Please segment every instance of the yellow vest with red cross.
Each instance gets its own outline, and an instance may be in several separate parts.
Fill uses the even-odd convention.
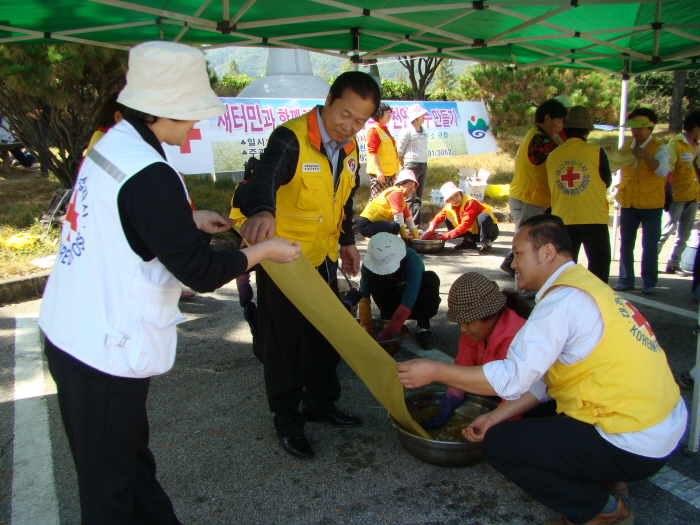
[[[371,222],[388,221],[394,221],[391,205],[388,200],[389,195],[395,192],[401,192],[401,189],[395,186],[392,186],[379,194],[367,204],[360,216],[366,218]],[[404,202],[402,212],[407,206],[404,198]]]
[[[443,209],[446,221],[449,221],[453,228],[457,228],[461,223],[461,219],[465,209],[470,200],[477,200],[472,197],[462,193],[462,200],[459,209],[454,208],[449,202]],[[484,211],[490,216],[494,224],[499,224],[493,213],[489,205],[485,203],[479,202],[484,207]],[[475,219],[467,231],[474,234],[479,233],[479,227],[478,223]]]
[[[312,110],[306,114],[281,124],[295,133],[299,143],[299,158],[294,176],[290,182],[279,187],[276,198],[276,236],[293,241],[298,240],[304,254],[314,266],[320,265],[327,256],[334,262],[338,257],[338,242],[344,217],[344,207],[355,184],[355,174],[358,163],[358,155],[355,139],[351,140],[344,148],[346,155],[340,168],[339,180],[334,191],[333,176],[329,159],[320,152],[321,144],[321,137],[316,115],[316,109]]]
[[[569,138],[566,142],[551,152],[547,158],[546,165],[551,196],[552,214],[561,217],[564,223],[568,225],[585,224],[607,224],[609,215],[609,208],[606,193],[606,187],[600,176],[599,168],[600,156],[600,147],[592,145],[579,138]]]
[[[630,303],[612,291],[610,287],[578,264],[564,270],[551,286],[571,286],[583,290],[592,296],[600,311],[604,324],[604,331],[600,341],[588,356],[569,366],[558,360],[550,368],[543,378],[548,387],[548,395],[556,400],[558,412],[587,423],[593,424],[610,434],[643,430],[653,426],[665,419],[679,400],[679,389],[673,377],[664,352],[657,341],[648,322]]]
[[[621,207],[626,208],[633,207],[639,209],[646,209],[663,208],[665,199],[664,188],[666,177],[658,177],[645,161],[638,159],[637,161],[622,168],[621,182],[617,185],[618,191],[615,197]],[[656,138],[652,137],[644,149],[654,157],[661,144]],[[628,141],[623,145],[623,150],[630,149],[632,141]]]
[[[528,151],[529,145],[533,137],[542,132],[537,128],[533,126],[527,133],[518,151],[515,165],[514,178],[510,185],[510,196],[516,199],[526,203],[544,208],[548,208],[551,204],[550,192],[547,180],[547,174],[545,162],[538,166],[533,165],[528,158]]]
[[[698,195],[698,184],[695,169],[693,165],[696,155],[692,145],[688,143],[682,132],[671,139],[668,144],[671,161],[675,159],[674,163],[670,165],[670,170],[673,174],[672,179],[673,202],[684,202],[697,200]]]
[[[369,128],[376,130],[381,142],[379,147],[376,153],[383,175],[388,176],[392,176],[398,173],[399,169],[399,163],[395,145],[391,137],[379,124],[376,123]],[[367,166],[366,170],[368,174],[377,174],[377,168],[373,156],[367,155]]]

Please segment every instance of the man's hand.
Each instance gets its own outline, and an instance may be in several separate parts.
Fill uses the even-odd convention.
[[[246,220],[243,224],[240,232],[242,237],[246,240],[249,245],[255,245],[267,239],[273,238],[276,230],[275,217],[269,212],[265,211],[256,214]]]
[[[225,218],[215,212],[207,210],[195,210],[193,213],[193,219],[198,229],[211,234],[227,231],[235,221],[231,219]]]
[[[405,362],[399,363],[397,367],[399,380],[406,388],[417,388],[433,382],[436,362],[424,359],[415,359]]]
[[[281,264],[291,262],[297,259],[301,253],[301,248],[298,240],[292,243],[285,239],[277,237],[265,241],[264,245],[267,249],[266,259],[273,262]]]
[[[654,170],[659,167],[659,162],[653,155],[643,148],[638,147],[631,150],[634,155],[639,159],[643,160],[646,162],[650,169]]]
[[[347,274],[352,276],[356,276],[360,269],[360,257],[356,245],[352,245],[340,246],[341,269]]]
[[[377,177],[378,182],[382,184],[383,184],[386,182],[386,178],[384,174],[378,174]]]
[[[466,428],[462,430],[462,434],[469,442],[482,442],[486,432],[489,428],[495,424],[495,423],[488,413],[480,416],[476,419]]]

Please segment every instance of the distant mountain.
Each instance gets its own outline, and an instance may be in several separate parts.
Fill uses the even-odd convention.
[[[266,48],[235,47],[229,47],[210,50],[205,50],[206,57],[210,65],[220,78],[224,75],[228,68],[231,59],[235,60],[240,72],[250,77],[255,77],[264,75],[267,63],[267,57],[268,53]],[[314,74],[325,78],[338,76],[345,60],[324,54],[312,52],[310,58]],[[396,60],[379,63],[380,76],[387,80],[408,82],[407,70]],[[459,60],[452,60],[452,70],[455,75],[461,75],[465,66],[472,62]],[[367,71],[369,67],[361,66],[361,70]]]

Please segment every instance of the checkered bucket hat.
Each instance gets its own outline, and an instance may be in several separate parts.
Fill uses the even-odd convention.
[[[449,321],[456,323],[467,323],[487,317],[500,311],[506,303],[506,296],[500,292],[497,284],[493,281],[478,273],[471,272],[462,275],[454,282],[449,291],[448,298],[448,309],[447,316]]]

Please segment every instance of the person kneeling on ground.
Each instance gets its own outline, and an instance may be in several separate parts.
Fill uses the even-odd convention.
[[[453,364],[460,366],[479,366],[492,361],[504,359],[514,337],[524,324],[532,308],[524,298],[514,291],[501,292],[495,282],[478,273],[471,272],[462,275],[451,286],[448,297],[448,320],[459,325],[460,333],[458,353]],[[464,390],[450,386],[441,400],[439,413],[420,424],[427,431],[440,429],[447,424],[456,408],[462,404],[465,394]]]
[[[359,316],[361,325],[369,334],[373,335],[370,295],[374,300],[380,311],[381,319],[391,319],[384,329],[375,337],[379,342],[395,337],[408,318],[417,321],[416,338],[422,349],[426,350],[434,348],[433,336],[430,330],[430,319],[436,315],[441,300],[439,296],[440,279],[434,271],[426,271],[423,262],[414,250],[406,247],[402,240],[394,235],[384,232],[373,236],[368,244],[367,253],[363,259],[360,289],[362,297],[359,304]]]
[[[512,342],[505,359],[473,367],[462,367],[420,359],[398,363],[398,378],[405,387],[416,388],[436,381],[477,394],[496,395],[508,400],[492,412],[479,417],[462,433],[471,441],[483,441],[483,453],[490,464],[539,502],[566,516],[548,521],[546,525],[595,524],[632,524],[633,516],[622,500],[608,494],[611,489],[625,490],[624,481],[642,480],[661,470],[683,436],[688,414],[664,354],[647,321],[624,300],[589,271],[573,262],[569,237],[559,216],[537,215],[523,222],[513,238],[514,267],[519,289],[538,290],[534,311]],[[557,412],[568,417],[546,417],[506,421],[552,398],[557,402]]]
[[[358,230],[365,237],[370,238],[381,232],[385,232],[395,235],[399,235],[404,239],[408,239],[407,228],[411,233],[414,239],[419,239],[419,234],[405,199],[415,191],[418,185],[415,175],[409,170],[402,170],[397,176],[395,185],[383,191],[375,198],[370,201],[361,214],[358,224]]]
[[[421,238],[423,240],[438,239],[442,240],[459,238],[463,238],[463,242],[455,247],[456,250],[468,249],[477,250],[482,254],[489,254],[492,250],[491,243],[498,238],[499,232],[496,220],[489,206],[468,195],[464,194],[453,182],[447,182],[440,189],[446,204],[444,208],[434,217],[426,231]],[[443,234],[435,234],[435,229],[445,220],[448,232]],[[481,243],[481,247],[477,247],[477,242]]]

